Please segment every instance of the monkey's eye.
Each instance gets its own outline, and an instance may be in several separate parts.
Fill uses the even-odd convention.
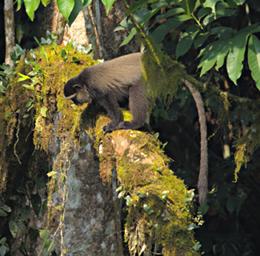
[[[73,88],[77,89],[75,90],[81,89],[81,85],[79,84],[75,84],[74,83]]]

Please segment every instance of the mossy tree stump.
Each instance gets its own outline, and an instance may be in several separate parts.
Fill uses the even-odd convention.
[[[43,151],[49,156],[47,160],[51,168],[49,172],[47,214],[45,218],[45,228],[49,230],[51,243],[46,252],[53,250],[62,255],[108,255],[123,256],[123,245],[122,240],[123,234],[131,255],[150,255],[154,253],[177,256],[186,255],[199,255],[192,249],[196,244],[191,230],[193,219],[190,210],[192,196],[183,183],[168,167],[169,159],[164,155],[161,144],[155,136],[144,132],[128,130],[115,131],[110,134],[104,134],[102,128],[108,121],[107,117],[98,114],[95,122],[85,114],[84,110],[87,106],[78,107],[63,97],[63,87],[65,82],[85,68],[96,63],[87,55],[77,52],[70,44],[64,48],[56,45],[42,46],[20,63],[19,72],[29,77],[24,80],[14,78],[14,82],[7,95],[11,103],[4,109],[12,112],[5,121],[9,130],[19,129],[19,117],[16,113],[20,109],[20,113],[24,113],[29,101],[32,101],[33,109],[27,117],[33,122],[33,144],[36,150]],[[125,199],[125,206],[120,210],[118,197]],[[21,94],[25,95],[28,100],[17,101]],[[6,129],[6,137],[15,136],[14,132],[8,133]],[[121,223],[121,215],[125,216]],[[15,93],[19,91],[19,97]]]

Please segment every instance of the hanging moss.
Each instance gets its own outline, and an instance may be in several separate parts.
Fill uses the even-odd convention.
[[[146,86],[147,90],[149,96],[153,102],[157,99],[160,98],[166,105],[172,102],[172,100],[176,93],[179,87],[183,83],[182,80],[186,74],[184,67],[179,63],[171,58],[167,55],[160,51],[156,51],[159,63],[155,61],[152,54],[151,55],[149,51],[144,53],[142,60],[143,65],[142,67],[142,71]]]
[[[0,133],[1,137],[4,141],[0,145],[0,160],[2,160],[0,166],[0,176],[1,174],[0,188],[4,189],[6,181],[8,167],[5,163],[5,154],[8,143],[12,146],[14,153],[17,157],[17,161],[20,161],[23,144],[23,140],[32,133],[33,126],[33,142],[36,149],[45,151],[51,158],[45,160],[49,161],[53,160],[52,169],[48,174],[49,178],[48,189],[48,216],[46,226],[50,229],[56,230],[58,227],[62,227],[64,206],[67,192],[65,183],[70,162],[70,153],[74,148],[79,146],[77,138],[79,130],[81,114],[86,106],[77,107],[63,97],[63,88],[66,81],[77,74],[83,69],[96,63],[90,56],[79,52],[70,45],[64,46],[54,45],[42,46],[35,50],[28,53],[18,64],[5,96],[1,98],[0,113]],[[26,133],[24,138],[20,138],[20,127],[29,126],[28,136]],[[16,149],[21,147],[21,151]]]
[[[116,168],[120,184],[119,195],[125,197],[127,204],[127,216],[125,226],[125,238],[128,244],[131,255],[143,252],[151,252],[152,246],[157,246],[158,250],[162,250],[164,255],[198,255],[192,248],[196,243],[193,237],[193,232],[188,229],[193,221],[190,212],[191,195],[185,186],[182,180],[178,179],[168,167],[169,160],[163,153],[162,146],[155,136],[138,131],[116,131],[111,134],[104,135],[102,128],[109,120],[106,116],[100,116],[94,127],[90,126],[87,132],[91,135],[100,159],[100,174],[104,182],[110,182],[112,174],[112,169]],[[69,167],[70,151],[79,150],[78,137],[82,113],[86,106],[78,107],[63,98],[63,87],[65,82],[85,68],[96,63],[87,55],[78,52],[70,45],[63,47],[55,45],[40,47],[27,56],[26,61],[19,63],[19,71],[29,77],[24,80],[16,77],[8,94],[9,103],[5,103],[5,110],[6,116],[5,129],[8,140],[16,139],[16,131],[21,123],[29,120],[25,118],[28,108],[28,101],[33,107],[34,111],[29,111],[34,124],[33,139],[35,147],[50,153],[55,160],[49,173],[48,198],[48,228],[57,228],[59,222],[63,223],[64,219],[63,211],[67,193],[65,183]],[[125,119],[132,119],[128,112],[124,112]],[[59,150],[54,150],[59,143]],[[155,91],[154,97],[160,93]]]

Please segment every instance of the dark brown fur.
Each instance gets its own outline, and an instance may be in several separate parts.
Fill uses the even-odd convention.
[[[93,100],[104,108],[111,119],[111,123],[104,128],[105,131],[110,131],[118,129],[137,129],[144,125],[147,115],[147,99],[144,86],[142,81],[141,68],[141,61],[142,53],[133,53],[107,61],[103,63],[85,69],[77,76],[69,80],[64,87],[64,95],[76,104],[81,104],[86,102],[91,103]],[[133,120],[130,122],[124,122],[121,111],[119,107],[119,103],[126,98],[129,98],[129,109],[133,116]]]

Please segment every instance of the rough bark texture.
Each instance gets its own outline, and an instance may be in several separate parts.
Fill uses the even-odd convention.
[[[99,174],[99,169],[98,162],[93,149],[92,144],[86,133],[82,131],[79,139],[80,143],[80,148],[72,153],[71,158],[71,165],[68,171],[67,182],[67,199],[65,204],[64,221],[64,242],[62,251],[66,251],[67,255],[74,255],[83,256],[87,255],[92,256],[100,255],[105,256],[118,255],[122,255],[122,247],[120,230],[117,230],[117,223],[115,219],[116,216],[113,201],[113,197],[111,188],[104,186],[101,181]]]
[[[0,1],[0,34],[3,35],[4,35],[4,2]],[[5,44],[4,46],[5,40],[4,36],[1,36],[0,39],[0,63],[4,62]]]
[[[63,43],[68,43],[69,41],[73,41],[80,45],[82,45],[86,46],[89,44],[86,32],[85,21],[83,11],[81,11],[78,15],[74,22],[73,22],[71,26],[66,25],[64,34]]]
[[[56,1],[52,1],[53,15],[51,22],[51,31],[57,34],[58,38],[57,40],[58,44],[61,44],[63,40],[65,29],[66,21],[64,17],[61,14],[58,9],[58,7]]]
[[[24,48],[30,49],[38,46],[34,38],[38,38],[40,41],[41,37],[46,38],[46,32],[48,31],[57,35],[57,39],[58,43],[61,43],[63,39],[66,22],[58,10],[57,4],[55,0],[52,0],[47,7],[40,6],[37,10],[35,14],[35,18],[34,23],[30,21],[23,6],[20,11],[15,13],[16,24],[16,28],[18,32],[17,37],[18,43]]]
[[[11,65],[12,65],[11,54],[12,51],[15,45],[15,40],[14,21],[13,4],[13,0],[5,0],[4,5],[4,11],[5,29],[5,63]]]

